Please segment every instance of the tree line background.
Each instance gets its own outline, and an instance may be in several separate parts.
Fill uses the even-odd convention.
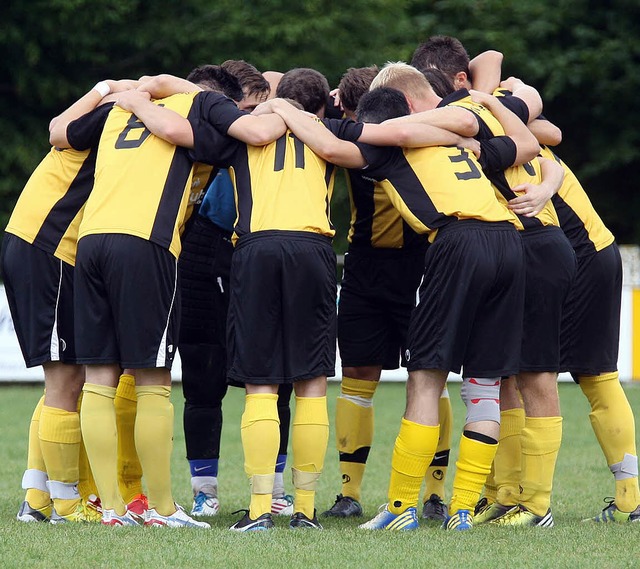
[[[0,225],[4,227],[25,181],[48,150],[48,121],[99,81],[166,72],[184,76],[196,65],[244,58],[259,69],[285,71],[294,67],[312,67],[324,73],[333,87],[347,68],[409,59],[418,43],[435,34],[455,35],[463,42],[471,57],[489,48],[504,52],[503,76],[515,75],[538,88],[545,102],[544,115],[563,129],[564,139],[557,151],[581,179],[599,213],[621,243],[640,243],[640,225],[634,215],[640,208],[640,192],[636,192],[640,167],[640,72],[640,37],[640,3],[636,0],[529,0],[351,0],[347,3],[328,0],[179,0],[30,0],[9,0],[0,6],[0,133]],[[340,231],[335,248],[344,250],[344,225],[348,219],[348,198],[339,188],[333,201],[334,222]]]

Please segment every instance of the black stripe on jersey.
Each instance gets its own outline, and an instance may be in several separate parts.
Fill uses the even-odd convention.
[[[570,242],[578,258],[581,258],[592,254],[596,252],[595,244],[590,240],[588,231],[585,227],[583,222],[569,205],[557,194],[552,197],[552,202],[556,210],[561,228]]]
[[[94,182],[95,165],[97,153],[97,146],[91,149],[67,191],[53,207],[45,219],[33,242],[33,245],[49,253],[53,254],[58,247],[62,238],[68,229],[71,223],[86,202],[93,188]]]
[[[330,163],[326,163],[326,168],[324,178],[326,187],[329,188],[330,182],[336,166]],[[334,229],[333,225],[331,221],[330,212],[330,197],[328,191],[325,198],[326,206],[325,210],[330,229]],[[302,146],[300,153],[303,157],[304,161],[304,146],[301,141],[296,140],[296,145],[298,141]],[[298,167],[297,164],[297,155],[296,158],[296,167]]]
[[[169,248],[173,238],[173,233],[183,196],[193,165],[186,148],[176,147],[174,154],[167,176],[160,200],[149,240],[165,248]]]
[[[352,238],[352,244],[357,245],[370,246],[373,237],[372,228],[372,223],[375,207],[373,198],[375,185],[373,181],[362,177],[358,171],[347,170],[350,180],[352,198],[355,208],[355,215],[354,232]]]
[[[449,223],[457,220],[456,216],[447,216],[438,211],[428,194],[428,190],[415,173],[408,161],[405,158],[398,161],[395,168],[390,169],[391,174],[387,179],[392,185],[398,193],[406,206],[417,219],[430,229],[437,229]]]
[[[276,140],[276,146],[274,162],[274,172],[283,171],[285,162],[286,140],[286,134]]]
[[[234,166],[235,186],[237,194],[237,218],[235,232],[238,237],[250,233],[250,227],[253,204],[251,178],[249,166],[247,147],[244,143],[238,146],[236,154],[234,158]]]
[[[305,165],[305,153],[304,155],[305,148],[304,143],[299,139],[291,132],[290,135],[294,141],[294,148],[295,164],[295,168],[304,169]],[[327,179],[327,187],[329,182],[325,175],[325,179]]]

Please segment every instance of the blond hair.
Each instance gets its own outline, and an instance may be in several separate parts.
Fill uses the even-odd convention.
[[[408,64],[403,62],[387,62],[371,83],[370,90],[380,87],[386,87],[395,89],[400,91],[406,96],[416,99],[422,99],[428,96],[432,93],[432,88],[428,81],[422,72]]]

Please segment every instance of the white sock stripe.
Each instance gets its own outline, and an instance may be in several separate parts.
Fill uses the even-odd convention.
[[[342,393],[341,392],[340,397],[353,403],[359,406],[364,408],[368,408],[372,407],[373,403],[373,399],[359,396],[349,395]]]

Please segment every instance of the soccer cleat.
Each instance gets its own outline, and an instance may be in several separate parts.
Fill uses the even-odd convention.
[[[363,515],[363,509],[359,502],[350,497],[339,494],[336,498],[335,502],[330,509],[322,513],[322,517],[338,517],[342,518],[351,517],[359,517]]]
[[[137,494],[126,506],[127,510],[136,521],[140,524],[144,523],[144,515],[148,508],[148,500],[145,494]]]
[[[21,505],[18,513],[16,517],[18,521],[27,523],[34,522],[49,522],[52,508],[50,504],[39,509],[32,508],[25,499]]]
[[[309,519],[304,513],[300,512],[295,513],[291,518],[289,526],[292,529],[304,528],[305,529],[324,529],[318,520],[314,509],[314,514],[313,519]]]
[[[99,522],[102,520],[102,513],[97,511],[94,507],[88,506],[86,502],[80,501],[77,506],[75,511],[66,515],[61,515],[56,512],[55,507],[52,508],[50,522],[52,524]]]
[[[115,510],[104,509],[102,513],[101,525],[110,526],[135,526],[139,525],[138,519],[135,516],[128,508],[123,515],[116,514]]]
[[[492,503],[488,502],[487,498],[484,497],[476,504],[473,518],[475,525],[487,523],[502,516],[507,512],[513,508],[513,506],[505,506],[496,502]]]
[[[533,527],[539,527],[550,528],[554,526],[554,522],[550,508],[544,516],[537,515],[530,511],[522,505],[518,505],[508,510],[504,515],[489,522],[494,525],[508,526]]]
[[[228,529],[234,531],[240,532],[259,531],[265,531],[273,528],[274,524],[270,513],[263,514],[253,521],[249,515],[249,510],[239,510],[233,513],[245,512],[245,515]]]
[[[406,531],[417,529],[419,526],[416,509],[415,507],[411,507],[399,514],[393,514],[388,509],[388,504],[385,504],[374,518],[367,522],[358,526],[360,529],[377,530]]]
[[[447,519],[448,515],[448,507],[440,497],[436,494],[431,494],[428,500],[424,502],[422,513],[422,518],[431,521],[435,521],[441,523]]]
[[[144,526],[155,527],[162,527],[181,528],[185,527],[194,528],[204,528],[209,529],[210,525],[205,522],[198,521],[190,517],[181,507],[176,504],[177,511],[168,516],[161,515],[153,508],[146,510],[144,516]]]
[[[200,491],[194,496],[193,507],[192,505],[191,515],[195,517],[211,516],[215,516],[219,511],[220,506],[218,498],[214,495]]]
[[[443,529],[450,530],[463,531],[472,529],[473,525],[473,517],[468,510],[459,510],[448,518],[443,525]]]
[[[585,522],[612,523],[623,523],[640,521],[640,505],[634,511],[629,513],[620,511],[615,504],[614,498],[605,498],[605,502],[607,505],[599,514],[594,517],[583,520]]]
[[[289,495],[284,495],[284,496],[272,499],[271,514],[274,515],[289,515],[289,516],[293,514],[293,505],[294,503],[293,496]]]

